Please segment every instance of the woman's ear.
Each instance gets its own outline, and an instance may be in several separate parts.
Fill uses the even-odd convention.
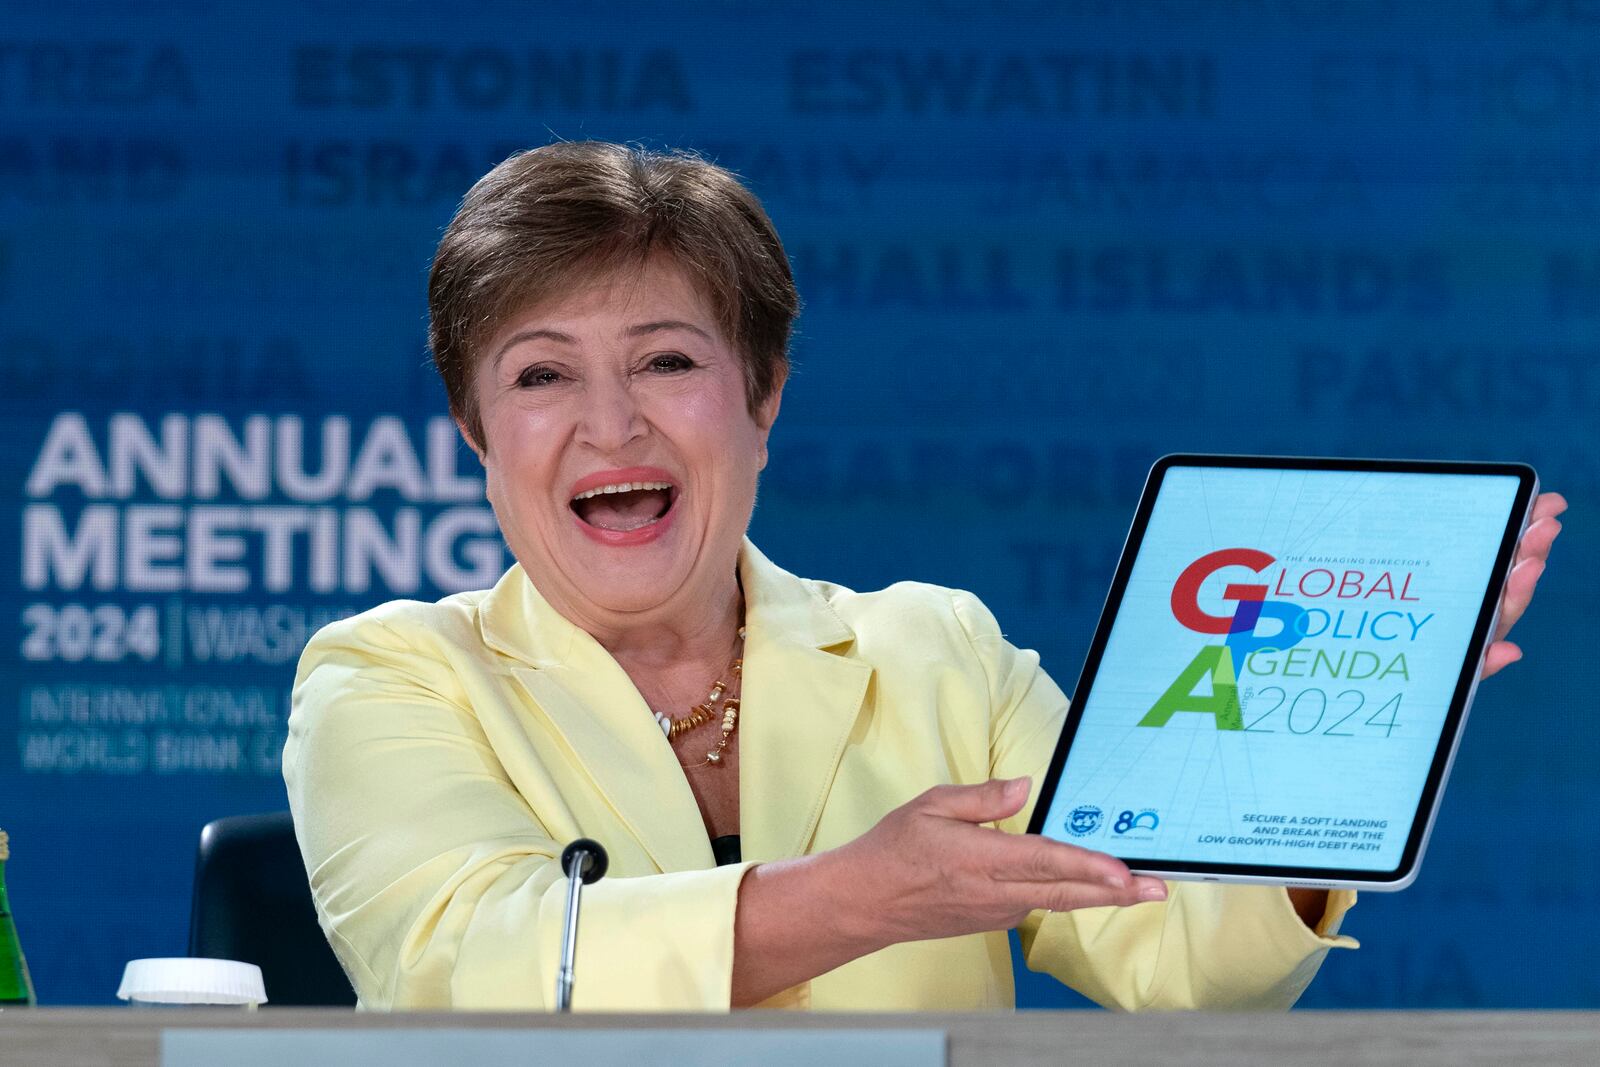
[[[779,372],[775,383],[768,397],[759,404],[753,414],[754,420],[760,432],[760,448],[758,470],[764,470],[768,461],[767,442],[781,406],[782,392],[787,378],[788,368],[783,366]]]
[[[486,459],[486,450],[479,445],[460,415],[453,414],[452,417],[463,440],[474,453],[482,465]]]

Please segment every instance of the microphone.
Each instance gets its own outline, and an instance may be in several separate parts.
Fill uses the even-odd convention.
[[[562,951],[557,979],[556,998],[556,1012],[570,1013],[581,893],[582,885],[595,883],[605,874],[608,867],[608,857],[604,848],[596,841],[586,838],[578,838],[565,847],[560,859],[561,867],[568,880]]]

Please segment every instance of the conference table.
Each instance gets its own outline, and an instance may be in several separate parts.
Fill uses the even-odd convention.
[[[847,1015],[757,1012],[722,1015],[553,1015],[510,1013],[363,1013],[346,1010],[268,1007],[260,1010],[57,1008],[0,1011],[0,1065],[7,1067],[183,1067],[203,1063],[238,1065],[274,1062],[280,1067],[362,1067],[367,1063],[445,1062],[447,1067],[470,1067],[477,1063],[579,1063],[587,1065],[674,1063],[809,1063],[816,1067],[899,1063],[997,1064],[1170,1065],[1174,1067],[1336,1064],[1342,1067],[1382,1064],[1517,1067],[1600,1064],[1600,1012],[1297,1012],[1290,1014],[1207,1013],[1131,1016],[1089,1011],[1027,1011],[1010,1014]],[[900,1041],[874,1053],[873,1039]],[[795,1055],[768,1055],[760,1050],[792,1049]],[[449,1048],[443,1060],[426,1049]]]

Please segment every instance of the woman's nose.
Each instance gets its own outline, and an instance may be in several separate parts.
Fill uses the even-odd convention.
[[[603,453],[615,453],[645,434],[646,423],[627,382],[603,377],[589,382],[579,419],[577,440]]]

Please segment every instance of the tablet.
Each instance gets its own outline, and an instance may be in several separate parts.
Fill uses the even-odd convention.
[[[1149,476],[1031,823],[1030,832],[1118,856],[1135,871],[1175,879],[1400,890],[1418,871],[1496,619],[1503,586],[1538,487],[1534,470],[1517,464],[1176,455],[1159,460]]]

